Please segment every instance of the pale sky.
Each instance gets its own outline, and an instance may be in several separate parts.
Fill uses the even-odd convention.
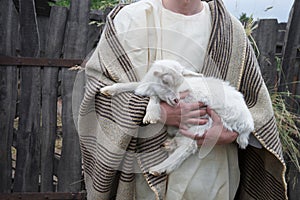
[[[252,13],[254,17],[254,19],[276,18],[279,22],[287,22],[288,20],[289,13],[292,7],[294,0],[223,0],[224,3],[227,8],[234,16],[239,17],[242,13],[246,13],[249,17]]]

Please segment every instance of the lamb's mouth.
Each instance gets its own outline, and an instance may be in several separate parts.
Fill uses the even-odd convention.
[[[179,99],[177,98],[168,98],[167,100],[167,104],[174,107],[174,106],[178,105],[179,101]]]

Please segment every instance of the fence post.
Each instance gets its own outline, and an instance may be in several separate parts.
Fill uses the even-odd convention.
[[[40,106],[41,104],[40,99],[41,95],[40,76],[40,68],[36,67],[35,68],[29,67],[22,67],[21,70],[20,97],[19,118],[19,130],[17,136],[17,158],[15,179],[14,186],[14,191],[19,192],[37,192],[39,187],[40,155]],[[25,1],[19,1],[19,11],[21,43],[21,56],[32,57],[38,57],[40,48],[38,31],[34,0],[29,0]]]
[[[258,21],[258,28],[254,30],[253,34],[253,38],[254,37],[259,50],[260,54],[258,58],[258,62],[259,62],[262,74],[268,88],[273,90],[277,80],[276,62],[275,55],[277,39],[278,25],[277,19],[263,19]]]
[[[300,1],[295,1],[290,14],[287,26],[287,30],[284,42],[283,55],[282,66],[281,81],[281,85],[280,90],[283,91],[287,91],[287,90],[293,94],[300,94],[299,86],[297,87],[298,83],[294,81],[299,81],[300,51],[300,24],[298,20],[300,16]]]
[[[55,67],[44,67],[43,72],[42,95],[42,125],[41,152],[41,192],[49,192],[53,191],[54,158],[54,152],[56,136],[57,126],[57,112],[58,82],[58,78],[59,68]],[[67,18],[68,9],[65,7],[61,7],[53,6],[50,13],[46,44],[45,53],[45,57],[50,58],[60,58],[62,53],[63,43]]]
[[[0,184],[0,193],[10,193],[12,185],[12,158],[11,149],[13,141],[13,130],[14,120],[16,112],[17,90],[17,68],[14,66],[9,66],[5,67],[1,67],[0,70]],[[4,55],[13,56],[16,54],[16,48],[18,40],[18,22],[17,13],[12,0],[0,0],[0,6],[1,4],[0,13],[0,54]]]
[[[63,136],[62,153],[58,168],[58,191],[63,192],[76,192],[81,190],[81,185],[83,182],[82,178],[81,155],[79,143],[79,137],[74,122],[72,112],[72,94],[73,86],[77,71],[70,71],[67,69],[62,69],[62,98],[63,102],[62,113],[62,126]],[[84,58],[86,54],[87,41],[89,17],[90,5],[90,0],[81,1],[83,0],[72,0],[70,7],[65,38],[64,54],[64,58]]]

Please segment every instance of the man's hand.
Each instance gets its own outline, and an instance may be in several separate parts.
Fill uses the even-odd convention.
[[[201,125],[205,124],[209,120],[205,119],[201,119],[200,117],[205,115],[207,114],[206,107],[203,103],[199,102],[191,103],[185,103],[181,101],[178,105],[173,107],[168,105],[167,103],[163,102],[160,103],[161,109],[161,120],[164,124],[177,127],[181,129],[188,129],[188,125]],[[182,93],[180,98],[184,98],[187,94],[188,93]]]
[[[203,136],[199,136],[186,130],[187,129],[180,129],[180,133],[185,136],[189,137],[196,140],[198,145],[206,145],[223,144],[227,144],[231,143],[236,140],[237,136],[238,138],[238,133],[231,131],[227,130],[223,125],[221,119],[216,112],[211,109],[207,106],[207,113],[211,118],[213,122],[212,123],[212,127],[205,132]]]

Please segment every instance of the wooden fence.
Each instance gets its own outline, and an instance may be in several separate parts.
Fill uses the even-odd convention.
[[[1,33],[0,44],[0,53],[2,66],[0,66],[0,151],[1,158],[0,163],[0,193],[21,193],[26,192],[29,200],[35,192],[41,192],[50,198],[48,192],[56,192],[61,195],[60,199],[67,198],[69,194],[64,195],[64,193],[78,193],[84,190],[84,185],[82,173],[81,158],[78,136],[75,126],[72,111],[72,93],[77,71],[71,71],[67,68],[76,64],[80,64],[97,40],[100,34],[101,28],[96,25],[89,25],[89,21],[96,20],[100,23],[104,21],[106,13],[99,11],[90,11],[90,1],[72,0],[70,8],[60,7],[52,7],[50,16],[36,15],[33,1],[19,1],[18,11],[12,0],[0,0],[0,29]],[[58,133],[57,118],[57,103],[60,98],[62,100],[61,127],[62,134]],[[73,194],[73,198],[84,198],[84,195]],[[0,199],[6,198],[7,194],[3,194]]]
[[[72,0],[70,8],[58,7],[51,7],[50,16],[36,15],[33,1],[20,1],[18,12],[12,0],[0,0],[0,84],[0,199],[44,199],[49,198],[53,195],[60,199],[84,199],[84,185],[78,136],[72,112],[78,112],[72,109],[72,102],[78,105],[81,100],[84,81],[84,73],[69,70],[69,68],[82,61],[98,40],[101,30],[96,24],[89,25],[90,21],[104,22],[108,11],[89,11],[89,0]],[[295,41],[295,36],[300,34],[299,26],[296,22],[299,17],[300,10],[295,3],[294,8],[297,12],[292,11],[290,19],[288,24],[278,24],[276,20],[260,20],[259,25],[254,34],[260,53],[259,60],[263,75],[269,88],[287,89],[282,85],[288,85],[288,89],[296,94],[300,94],[299,84],[286,84],[292,81],[299,81],[299,66],[299,37]],[[289,195],[291,200],[299,199],[300,193],[299,189],[300,185],[296,183],[296,187],[289,186]],[[57,102],[62,102],[61,118],[62,126],[58,125]],[[282,73],[278,70],[280,58],[283,62]],[[74,82],[79,89],[73,93]],[[281,87],[275,85],[281,79]],[[291,171],[294,175],[299,177],[299,173]],[[71,97],[76,94],[76,98]]]

